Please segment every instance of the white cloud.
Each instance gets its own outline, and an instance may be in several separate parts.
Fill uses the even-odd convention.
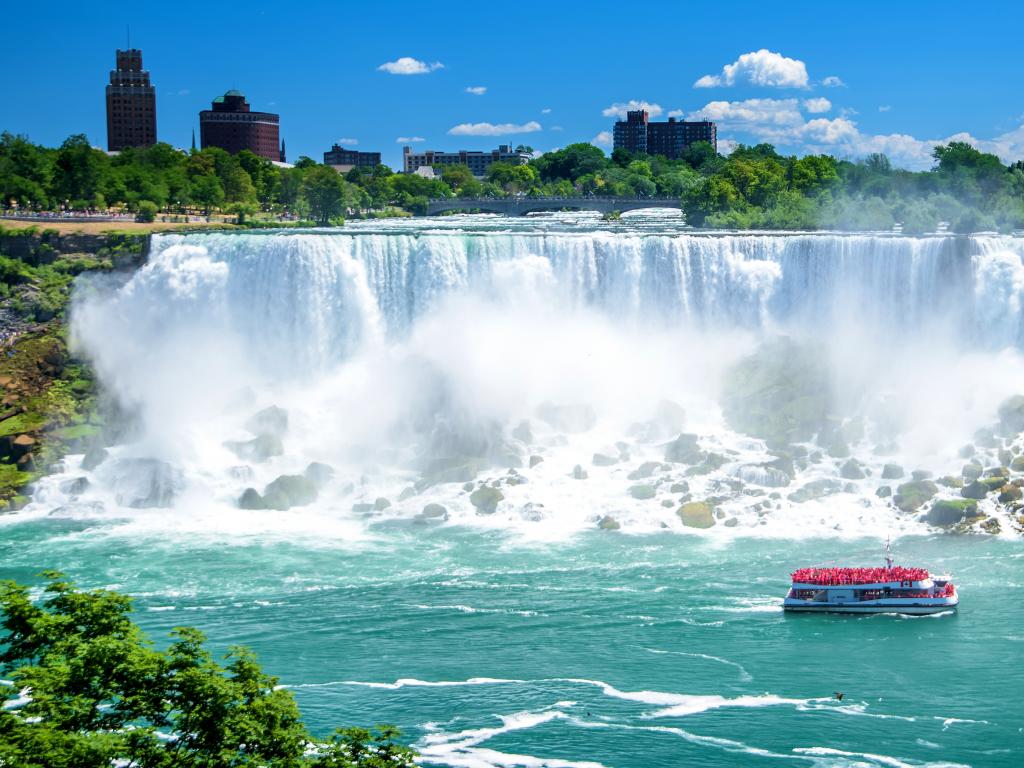
[[[464,123],[455,126],[448,131],[449,135],[477,136],[499,136],[513,134],[530,133],[542,130],[542,126],[537,121],[530,121],[524,124],[515,124],[511,123],[495,124],[486,122],[476,123]]]
[[[833,106],[829,99],[822,97],[805,99],[803,102],[803,106],[806,111],[814,114],[829,112]]]
[[[662,114],[663,110],[660,105],[640,100],[630,100],[629,102],[623,103],[617,102],[601,111],[604,117],[616,117],[625,120],[627,111],[646,110],[651,118],[657,117]]]
[[[738,142],[732,139],[724,138],[717,139],[717,148],[719,153],[725,155],[731,154],[735,150],[738,145]]]
[[[552,108],[544,108],[541,110],[541,114],[550,114],[552,110],[550,109]]]
[[[554,125],[556,126],[551,126],[549,130],[552,131],[562,131],[564,130],[562,126],[560,125]]]
[[[710,102],[700,109],[690,113],[687,119],[694,120],[708,119],[721,123],[725,129],[757,132],[772,128],[797,126],[803,124],[804,120],[799,108],[798,99],[749,99],[742,101],[716,101]]]
[[[684,110],[680,109],[675,109],[668,112],[667,116],[671,118],[678,118],[684,116]]]
[[[404,144],[417,143],[423,142],[426,140],[422,137],[416,136],[410,137],[399,137],[396,139],[396,143]]]
[[[445,66],[439,62],[428,63],[411,57],[400,57],[394,61],[384,63],[377,68],[378,70],[397,75],[417,75],[430,73]]]
[[[891,111],[892,107],[889,105],[881,105],[877,108],[879,112],[883,113]]]
[[[826,76],[822,81],[822,85],[826,87],[845,87],[846,84],[837,76]]]
[[[611,146],[613,142],[613,137],[611,131],[600,131],[591,141],[591,143],[600,146]]]
[[[808,75],[805,63],[765,49],[743,54],[735,62],[724,66],[721,73],[717,75],[706,75],[697,80],[693,87],[704,88],[724,86],[731,86],[739,82],[765,87],[779,87],[802,88],[808,87]]]
[[[358,145],[359,141],[354,138],[341,138],[336,140],[336,143],[340,145]]]
[[[465,92],[470,94],[477,95],[484,95],[487,91],[487,87],[483,86],[470,86],[465,89]]]

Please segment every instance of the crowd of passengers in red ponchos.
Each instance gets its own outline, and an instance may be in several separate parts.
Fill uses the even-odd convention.
[[[891,568],[878,567],[844,568],[839,567],[827,568],[801,568],[791,574],[794,583],[806,583],[830,586],[849,585],[901,581],[919,581],[929,578],[927,569],[895,566]]]

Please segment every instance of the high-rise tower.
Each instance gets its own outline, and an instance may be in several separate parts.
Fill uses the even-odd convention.
[[[119,151],[128,147],[142,147],[154,145],[157,140],[155,87],[151,84],[149,72],[143,69],[141,50],[137,49],[116,50],[116,69],[110,72],[110,82],[106,87],[108,151]]]

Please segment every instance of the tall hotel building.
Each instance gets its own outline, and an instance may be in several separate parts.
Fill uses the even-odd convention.
[[[120,151],[129,147],[148,147],[157,142],[155,87],[151,84],[149,72],[143,69],[141,50],[137,49],[116,50],[116,69],[110,72],[110,82],[106,87],[106,104],[108,151]]]

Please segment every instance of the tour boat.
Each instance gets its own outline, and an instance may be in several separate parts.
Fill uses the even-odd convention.
[[[926,569],[894,566],[887,549],[886,567],[812,567],[798,569],[792,573],[792,585],[783,602],[783,610],[801,612],[869,613],[894,613],[914,615],[932,614],[956,609],[959,601],[956,587],[948,577],[932,577]]]

